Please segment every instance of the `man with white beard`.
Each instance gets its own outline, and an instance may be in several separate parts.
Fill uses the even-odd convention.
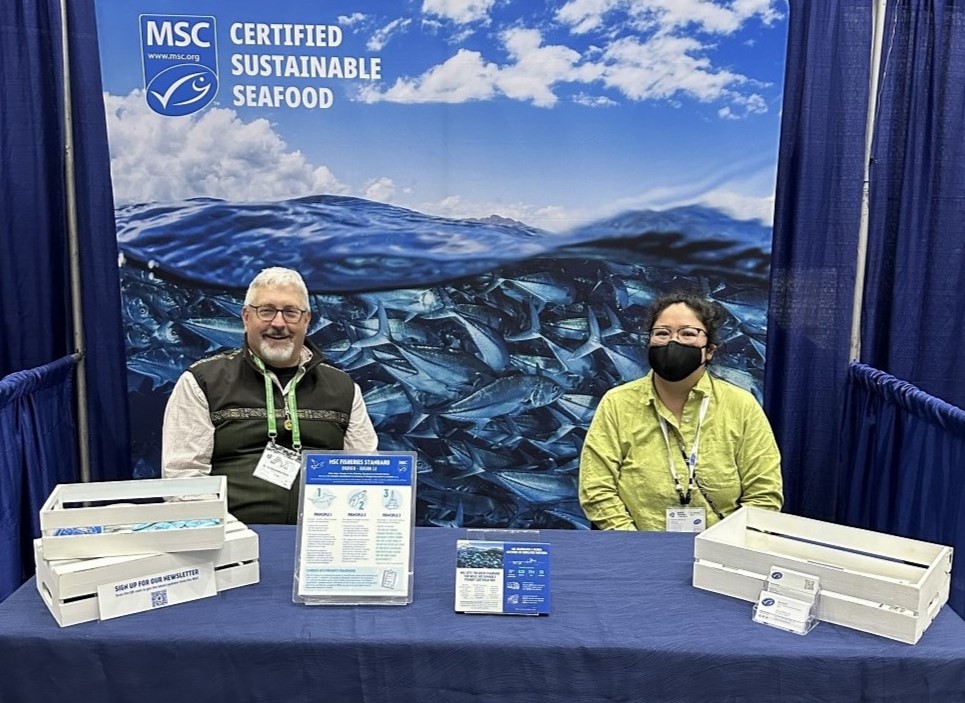
[[[191,365],[176,383],[165,410],[162,443],[162,476],[174,478],[207,475],[226,475],[228,511],[247,524],[296,523],[298,515],[298,477],[303,449],[351,451],[365,453],[377,450],[378,441],[359,388],[347,374],[324,363],[320,351],[305,338],[311,317],[308,292],[302,277],[296,271],[275,267],[263,270],[250,282],[241,315],[245,331],[245,344],[240,348],[203,359]]]

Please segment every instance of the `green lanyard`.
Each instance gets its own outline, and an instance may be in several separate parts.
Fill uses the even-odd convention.
[[[285,427],[292,431],[293,449],[297,451],[301,449],[300,434],[295,388],[303,373],[303,369],[299,369],[283,391],[283,396],[285,400]],[[251,354],[255,364],[263,375],[265,386],[268,433],[271,442],[275,445],[278,432],[275,412],[274,391],[272,378],[261,359],[257,355]]]

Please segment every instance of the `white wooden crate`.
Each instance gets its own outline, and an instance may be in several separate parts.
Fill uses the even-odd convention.
[[[178,479],[153,479],[90,483],[58,484],[39,511],[43,554],[46,559],[88,558],[150,553],[216,549],[224,544],[227,513],[226,480],[223,475]],[[133,525],[184,520],[218,520],[218,525],[191,528],[150,531],[134,531],[129,528]],[[62,534],[70,530],[93,528],[102,530],[95,534]],[[161,499],[165,502],[127,503],[123,501]]]
[[[948,598],[953,551],[951,547],[750,507],[743,507],[695,538],[693,586],[754,602],[764,587],[771,565],[811,574],[820,577],[821,593],[816,615],[818,619],[912,644],[917,642]]]
[[[37,572],[36,581],[38,592],[59,625],[65,626],[100,619],[97,586],[129,579],[135,579],[161,572],[203,563],[214,563],[216,587],[219,592],[232,588],[258,583],[260,576],[258,535],[239,521],[229,518],[224,545],[220,549],[174,553],[161,553],[105,557],[86,559],[44,560],[41,539],[34,540],[34,553]]]

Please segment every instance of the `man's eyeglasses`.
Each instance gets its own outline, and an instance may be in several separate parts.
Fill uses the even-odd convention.
[[[680,343],[687,345],[691,345],[698,342],[701,334],[706,334],[706,332],[700,328],[687,326],[679,328],[676,332],[666,327],[654,327],[650,332],[650,341],[655,344],[662,345],[669,343],[675,336]]]
[[[305,310],[293,307],[277,308],[271,305],[248,305],[248,307],[254,310],[259,320],[267,322],[273,321],[280,312],[285,322],[290,323],[296,323],[300,321],[307,310]]]

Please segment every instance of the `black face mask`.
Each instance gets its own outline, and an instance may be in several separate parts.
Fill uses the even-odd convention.
[[[664,346],[649,346],[648,357],[650,365],[656,374],[668,382],[676,382],[684,379],[696,370],[703,364],[702,357],[702,350],[706,347],[696,347],[681,344],[673,340]]]

